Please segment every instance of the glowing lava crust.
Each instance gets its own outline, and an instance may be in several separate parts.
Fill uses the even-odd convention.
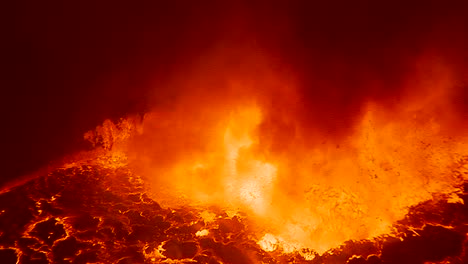
[[[370,240],[350,241],[319,256],[312,250],[303,250],[284,254],[277,250],[266,252],[261,248],[261,238],[251,231],[249,217],[244,214],[226,212],[218,208],[199,208],[191,207],[163,208],[146,194],[141,180],[126,167],[110,168],[91,160],[89,162],[56,169],[47,175],[43,175],[24,184],[4,191],[0,196],[0,258],[4,264],[17,263],[251,263],[468,263],[468,240],[466,235],[468,231],[468,182],[463,187],[464,192],[459,194],[464,203],[450,203],[451,197],[441,196],[412,207],[406,217],[395,224],[393,233]]]

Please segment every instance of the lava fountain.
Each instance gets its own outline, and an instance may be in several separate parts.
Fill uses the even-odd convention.
[[[431,200],[438,195],[453,197],[452,202],[461,202],[456,198],[460,187],[467,178],[466,172],[456,173],[455,167],[468,156],[468,138],[462,118],[452,104],[457,92],[457,78],[446,65],[427,61],[415,65],[397,103],[390,104],[377,100],[367,99],[340,135],[322,129],[321,124],[314,124],[315,117],[322,115],[318,106],[317,112],[305,112],[303,99],[295,83],[268,67],[266,61],[256,61],[255,66],[247,65],[256,75],[243,75],[245,71],[225,71],[217,76],[226,87],[217,87],[204,70],[195,71],[183,94],[178,97],[169,108],[160,109],[156,108],[134,123],[124,120],[126,124],[132,123],[131,129],[111,129],[112,123],[102,126],[101,131],[110,131],[106,138],[115,144],[110,149],[127,160],[129,167],[145,179],[151,197],[168,206],[188,205],[201,208],[215,206],[225,211],[246,213],[254,223],[253,228],[262,250],[288,253],[307,249],[322,254],[351,240],[370,239],[394,232],[393,225],[404,218],[410,207]],[[90,132],[89,139],[100,138],[97,134]]]

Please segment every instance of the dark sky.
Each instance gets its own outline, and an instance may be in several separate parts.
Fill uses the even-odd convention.
[[[407,66],[424,50],[433,50],[460,71],[460,76],[465,76],[468,63],[468,3],[452,1],[162,1],[144,3],[104,1],[41,1],[17,2],[5,8],[2,56],[2,112],[1,141],[2,151],[0,185],[43,166],[49,162],[86,146],[81,138],[84,132],[93,128],[107,118],[118,118],[129,113],[144,113],[156,101],[147,99],[157,97],[156,102],[164,102],[164,96],[179,91],[169,91],[165,83],[183,73],[193,60],[200,60],[200,55],[220,45],[231,46],[234,54],[237,46],[255,45],[287,67],[300,81],[305,115],[318,107],[325,114],[312,118],[327,130],[338,131],[341,126],[346,126],[365,98],[398,102],[400,83],[407,78]],[[458,103],[461,114],[466,114],[466,88],[461,88]],[[371,89],[364,83],[370,76],[385,84]],[[465,87],[462,80],[459,87]]]

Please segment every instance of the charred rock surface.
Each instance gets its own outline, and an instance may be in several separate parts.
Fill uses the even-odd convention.
[[[249,227],[248,217],[237,215],[230,217],[219,209],[181,208],[163,208],[146,194],[140,179],[125,168],[106,168],[96,165],[83,165],[69,168],[60,168],[49,174],[35,179],[25,184],[0,193],[0,255],[1,263],[109,263],[155,263],[177,261],[181,263],[371,263],[468,263],[468,205],[468,184],[462,187],[463,192],[459,196],[465,203],[448,203],[448,197],[436,197],[432,200],[411,208],[406,218],[395,224],[395,233],[370,240],[351,241],[320,256],[316,254],[312,260],[305,260],[300,252],[285,254],[277,251],[265,252],[257,244],[258,239]],[[208,210],[216,217],[211,221],[205,221],[201,215],[202,210]]]

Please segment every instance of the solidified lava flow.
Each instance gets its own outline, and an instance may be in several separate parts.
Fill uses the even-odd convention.
[[[164,207],[148,196],[141,178],[133,173],[127,166],[107,166],[93,159],[57,168],[22,185],[3,191],[0,195],[0,263],[200,263],[468,263],[468,238],[468,183],[464,183],[456,197],[440,195],[410,208],[405,218],[394,224],[392,233],[369,239],[351,240],[320,255],[312,250],[304,249],[287,253],[277,250],[265,251],[260,244],[260,239],[254,231],[248,215],[241,212],[229,212],[216,207],[183,206],[171,208]]]

